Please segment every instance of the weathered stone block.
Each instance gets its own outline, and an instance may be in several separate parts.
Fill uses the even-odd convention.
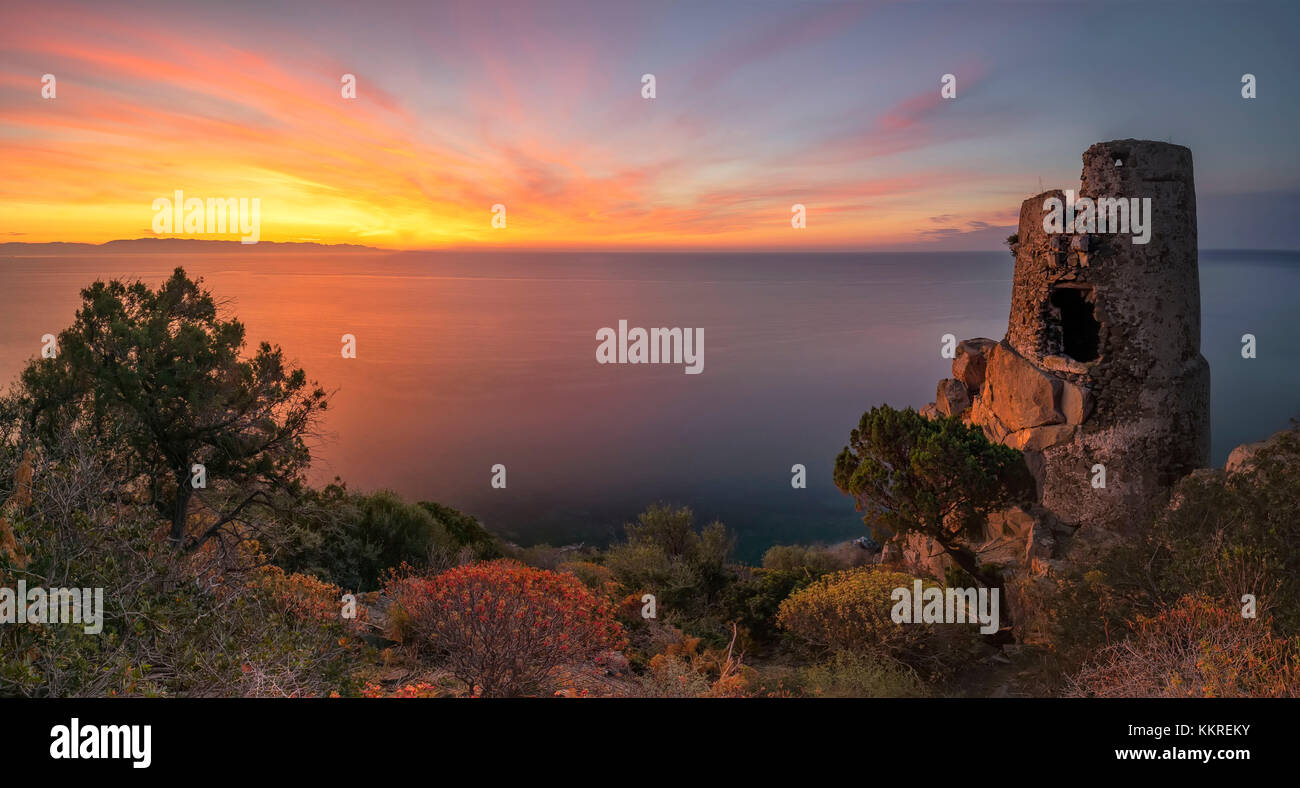
[[[1068,382],[1063,382],[1060,399],[1060,409],[1068,425],[1081,425],[1091,413],[1093,406],[1093,399],[1091,393],[1087,388]]]
[[[945,416],[953,417],[958,416],[971,406],[971,399],[966,387],[959,379],[942,379],[938,384],[935,404],[939,413]]]
[[[1010,432],[989,408],[987,404],[988,398],[982,395],[975,399],[969,412],[971,424],[983,428],[986,436],[989,440],[1000,443]]]
[[[1083,363],[1064,355],[1047,355],[1042,360],[1043,366],[1050,370],[1070,373],[1075,374],[1087,374],[1089,370],[1088,366]]]
[[[1044,372],[1018,354],[1005,344],[999,344],[994,350],[989,360],[982,398],[987,399],[987,406],[1008,430],[1015,431],[1048,424],[1062,423],[1065,419],[1057,407],[1062,381]]]
[[[1258,451],[1268,445],[1268,440],[1239,445],[1230,452],[1225,465],[1225,471],[1230,474],[1236,473],[1246,469],[1253,463],[1254,457]]]
[[[1026,540],[1030,536],[1036,521],[1034,517],[1023,508],[1019,506],[1014,506],[1007,509],[989,513],[986,529],[986,539],[990,540],[999,539],[1009,539]]]
[[[953,377],[964,383],[970,393],[979,392],[983,386],[989,353],[998,344],[996,340],[985,338],[974,338],[961,341],[958,345],[952,367]]]
[[[1041,451],[1049,447],[1065,443],[1073,439],[1075,431],[1075,426],[1066,424],[1058,424],[1026,429],[1012,433],[1002,442],[1011,447],[1023,451]]]

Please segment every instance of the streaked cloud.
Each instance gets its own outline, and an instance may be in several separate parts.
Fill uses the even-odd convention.
[[[1056,93],[1079,79],[1070,59],[1046,62],[1016,43],[1053,22],[1040,8],[877,5],[864,3],[746,4],[742,13],[707,5],[394,3],[364,9],[339,2],[220,8],[151,3],[111,12],[96,4],[56,3],[14,16],[0,33],[0,233],[30,240],[102,241],[149,234],[152,200],[182,188],[187,195],[260,197],[264,240],[317,240],[388,246],[925,248],[958,240],[988,248],[1038,177],[1064,187],[1085,145],[1112,132],[1095,119],[1122,117],[1164,99],[1119,93],[1077,117],[1061,116]],[[1209,142],[1196,148],[1202,189],[1268,172],[1269,189],[1290,193],[1300,184],[1268,162],[1296,152],[1294,137],[1266,132],[1253,153]],[[1170,95],[1212,91],[1169,68]],[[1295,125],[1295,105],[1257,119],[1270,127]],[[808,206],[808,228],[795,234],[788,222],[794,202]],[[958,99],[941,99],[939,77],[950,71],[958,76]],[[39,76],[57,75],[58,99],[40,99]],[[639,97],[641,73],[659,78],[659,98]],[[358,99],[340,98],[341,74],[358,75]],[[490,207],[507,205],[508,230],[490,228]],[[1065,49],[1082,31],[1052,25]],[[1170,120],[1171,135],[1188,134],[1187,121]]]

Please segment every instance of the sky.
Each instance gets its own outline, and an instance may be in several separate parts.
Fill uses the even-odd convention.
[[[1300,249],[1300,105],[1295,96],[1300,3],[968,3],[547,1],[114,3],[0,2],[0,241],[103,241],[152,236],[155,198],[258,198],[262,240],[365,244],[385,248],[978,250],[1002,248],[1023,200],[1048,188],[1077,188],[1083,150],[1096,141],[1134,137],[1189,145],[1195,158],[1201,247]],[[1259,97],[1241,98],[1241,77],[1254,73]],[[790,227],[794,204],[806,206],[807,228]],[[943,75],[955,76],[956,99],[940,98]],[[343,74],[356,76],[356,99],[342,97]],[[492,227],[493,205],[505,205],[505,228]],[[41,97],[45,74],[55,75],[55,98]],[[644,74],[655,76],[655,98],[642,97]]]

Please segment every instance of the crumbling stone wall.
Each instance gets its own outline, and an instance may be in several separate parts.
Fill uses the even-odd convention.
[[[1190,150],[1182,146],[1150,141],[1122,140],[1095,144],[1084,153],[1079,197],[1150,198],[1150,240],[1136,245],[1131,234],[1050,233],[1044,228],[1045,200],[1066,198],[1062,191],[1049,191],[1026,200],[1021,206],[1011,308],[1005,340],[968,340],[960,345],[953,378],[941,381],[934,410],[982,426],[990,438],[1023,450],[1039,483],[1041,504],[1066,523],[1116,529],[1142,521],[1163,502],[1173,481],[1209,461],[1209,368],[1200,351],[1200,308],[1194,180]],[[1093,487],[1095,465],[1105,467],[1105,487]]]
[[[935,401],[921,410],[927,416],[952,416],[982,428],[989,438],[1022,450],[1038,484],[1039,503],[991,517],[984,543],[975,547],[982,556],[994,555],[1004,570],[1011,599],[1050,582],[1050,570],[1070,550],[1110,541],[1143,524],[1166,502],[1170,488],[1182,476],[1209,463],[1209,365],[1200,353],[1200,309],[1195,194],[1191,152],[1186,147],[1153,141],[1123,140],[1094,144],[1084,154],[1079,198],[1150,198],[1151,233],[1147,244],[1134,244],[1132,234],[1049,232],[1044,228],[1045,200],[1067,197],[1060,189],[1031,197],[1021,205],[1008,331],[1002,342],[979,337],[959,343],[951,377],[939,382]],[[907,544],[904,553],[924,572],[925,545]],[[1016,612],[1020,638],[1037,624]],[[1104,467],[1105,487],[1093,486],[1098,464]]]
[[[983,429],[988,438],[1022,450],[1037,482],[1040,502],[993,515],[975,552],[1002,567],[1019,636],[1025,638],[1040,625],[1014,601],[1052,586],[1052,567],[1075,551],[1112,541],[1149,520],[1181,476],[1209,464],[1209,365],[1200,353],[1200,290],[1196,245],[1196,194],[1191,151],[1174,144],[1127,139],[1095,144],[1085,152],[1078,198],[1151,198],[1151,236],[1148,243],[1132,243],[1132,234],[1052,233],[1044,229],[1045,199],[1067,199],[1060,189],[1033,196],[1022,203],[1007,331],[1004,339],[971,338],[958,344],[952,377],[939,381],[934,401],[921,411],[928,416],[952,416]],[[931,546],[913,540],[901,546],[898,557],[917,571],[940,571],[944,563]],[[1097,465],[1105,468],[1105,486],[1094,486]]]

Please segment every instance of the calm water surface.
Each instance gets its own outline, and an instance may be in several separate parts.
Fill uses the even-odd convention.
[[[839,539],[864,532],[852,505],[830,484],[831,462],[863,411],[875,403],[922,406],[950,368],[938,353],[940,335],[1003,337],[1008,313],[1012,259],[1007,253],[813,255],[346,253],[295,254],[260,250],[241,254],[118,254],[78,257],[0,258],[0,380],[9,381],[39,349],[39,337],[70,325],[82,287],[96,278],[130,276],[157,283],[179,264],[204,280],[246,325],[250,342],[272,340],[334,394],[314,473],[319,482],[341,475],[354,489],[391,488],[412,499],[432,499],[472,512],[499,533],[522,542],[606,541],[646,504],[660,500],[692,505],[701,519],[721,519],[739,534],[739,556],[754,561],[769,544]],[[1232,446],[1267,436],[1300,413],[1300,352],[1293,321],[1300,291],[1300,253],[1202,251],[1203,352],[1212,366],[1214,462],[1221,463]],[[704,374],[686,376],[680,366],[597,365],[595,332],[624,318],[632,325],[704,328]],[[1259,358],[1240,359],[1240,339],[1246,331],[1258,336]],[[507,489],[490,488],[490,467],[499,462],[507,466]],[[808,467],[808,490],[791,489],[791,465]],[[358,337],[358,359],[341,359],[340,336]]]

